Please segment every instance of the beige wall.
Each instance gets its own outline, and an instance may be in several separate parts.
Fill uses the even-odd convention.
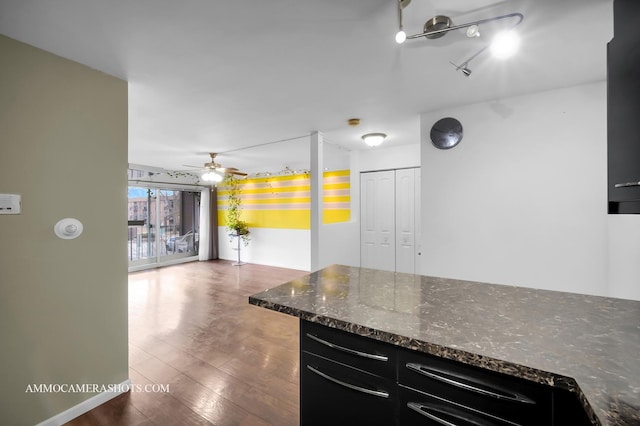
[[[127,349],[126,179],[127,159],[127,83],[121,80],[0,35],[0,193],[22,194],[22,215],[0,215],[0,390],[0,424],[29,425],[48,419],[92,396],[91,394],[24,392],[29,384],[120,383],[128,378]],[[53,225],[63,217],[76,217],[84,223],[84,233],[76,240],[61,240],[53,234]]]

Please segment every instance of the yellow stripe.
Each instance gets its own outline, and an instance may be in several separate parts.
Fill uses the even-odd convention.
[[[339,202],[349,202],[350,200],[350,196],[327,196],[322,198],[324,203]]]
[[[338,171],[328,171],[323,173],[324,178],[325,177],[338,176],[349,176],[350,174],[350,170],[340,170]]]
[[[346,222],[350,221],[350,209],[334,209],[326,210],[326,208],[323,212],[323,224],[330,224],[335,223]]]
[[[309,210],[309,203],[288,203],[286,204],[263,204],[247,206],[246,209],[249,210]],[[331,208],[346,208],[345,205],[348,206],[348,203],[331,203]],[[223,210],[227,211],[229,207],[219,207],[219,210]]]
[[[249,229],[254,228],[268,228],[291,229],[302,229],[306,230],[310,229],[310,210],[255,210],[251,211],[243,211],[240,217],[248,223]],[[223,212],[218,211],[218,220],[219,226],[226,226],[226,219]]]

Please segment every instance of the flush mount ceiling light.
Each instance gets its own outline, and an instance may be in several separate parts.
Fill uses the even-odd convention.
[[[370,133],[362,136],[362,140],[369,146],[373,147],[378,146],[384,141],[387,136],[386,134],[382,133]]]
[[[449,17],[441,15],[436,16],[426,21],[423,28],[423,32],[411,35],[407,35],[404,31],[403,26],[403,10],[411,1],[397,0],[397,7],[399,19],[399,30],[395,37],[397,43],[401,44],[408,40],[420,38],[435,39],[442,37],[451,31],[466,28],[466,34],[468,38],[480,37],[480,25],[490,22],[510,19],[515,22],[505,31],[496,35],[492,44],[484,47],[459,65],[451,63],[466,76],[470,76],[471,71],[468,67],[469,62],[490,47],[495,57],[502,59],[510,56],[515,53],[519,45],[519,41],[516,34],[511,30],[521,23],[524,17],[521,13],[512,13],[484,19],[458,25],[454,25]]]

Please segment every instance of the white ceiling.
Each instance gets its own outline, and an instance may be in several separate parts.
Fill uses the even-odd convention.
[[[413,0],[403,13],[407,33],[420,33],[426,19],[444,13],[457,24],[518,11],[526,17],[518,28],[523,42],[517,57],[501,62],[484,53],[469,63],[473,73],[467,79],[448,62],[463,62],[487,42],[491,28],[481,28],[482,38],[468,40],[462,31],[455,31],[438,40],[413,39],[400,46],[393,41],[397,26],[396,0],[255,0],[235,1],[199,0],[0,0],[0,33],[129,81],[129,162],[181,170],[183,164],[199,165],[208,160],[207,151],[221,152],[219,162],[253,172],[279,170],[308,160],[304,136],[319,129],[330,143],[350,149],[366,149],[359,138],[366,132],[387,132],[386,146],[419,142],[419,113],[441,108],[606,79],[606,44],[612,37],[612,0]],[[350,128],[345,121],[353,116],[363,119],[360,127]],[[262,148],[239,149],[265,144]],[[289,140],[281,145],[270,142]]]

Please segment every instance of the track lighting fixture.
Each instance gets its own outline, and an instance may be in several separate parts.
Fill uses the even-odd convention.
[[[512,29],[521,23],[524,18],[522,14],[517,12],[479,20],[459,25],[454,25],[449,17],[441,15],[436,16],[426,21],[423,28],[423,32],[411,35],[406,35],[403,28],[403,10],[411,1],[397,0],[397,6],[399,21],[399,30],[396,36],[396,43],[401,44],[408,40],[420,38],[434,39],[442,37],[447,33],[451,31],[466,28],[466,35],[471,38],[480,36],[479,26],[489,22],[510,19],[514,21],[511,27],[507,30],[496,35],[491,45],[485,46],[465,61],[458,65],[452,64],[466,76],[470,76],[471,70],[467,67],[470,61],[489,48],[494,56],[501,59],[509,57],[516,52],[519,46],[519,40],[516,33]]]
[[[518,50],[520,41],[517,33],[511,30],[503,31],[497,34],[494,38],[490,46],[490,49],[493,56],[499,59],[504,59],[509,57],[513,55]]]
[[[398,15],[399,23],[399,31],[396,33],[395,38],[396,43],[401,44],[405,42],[407,36],[403,28],[403,18],[402,9],[407,6],[412,0],[397,0]]]

